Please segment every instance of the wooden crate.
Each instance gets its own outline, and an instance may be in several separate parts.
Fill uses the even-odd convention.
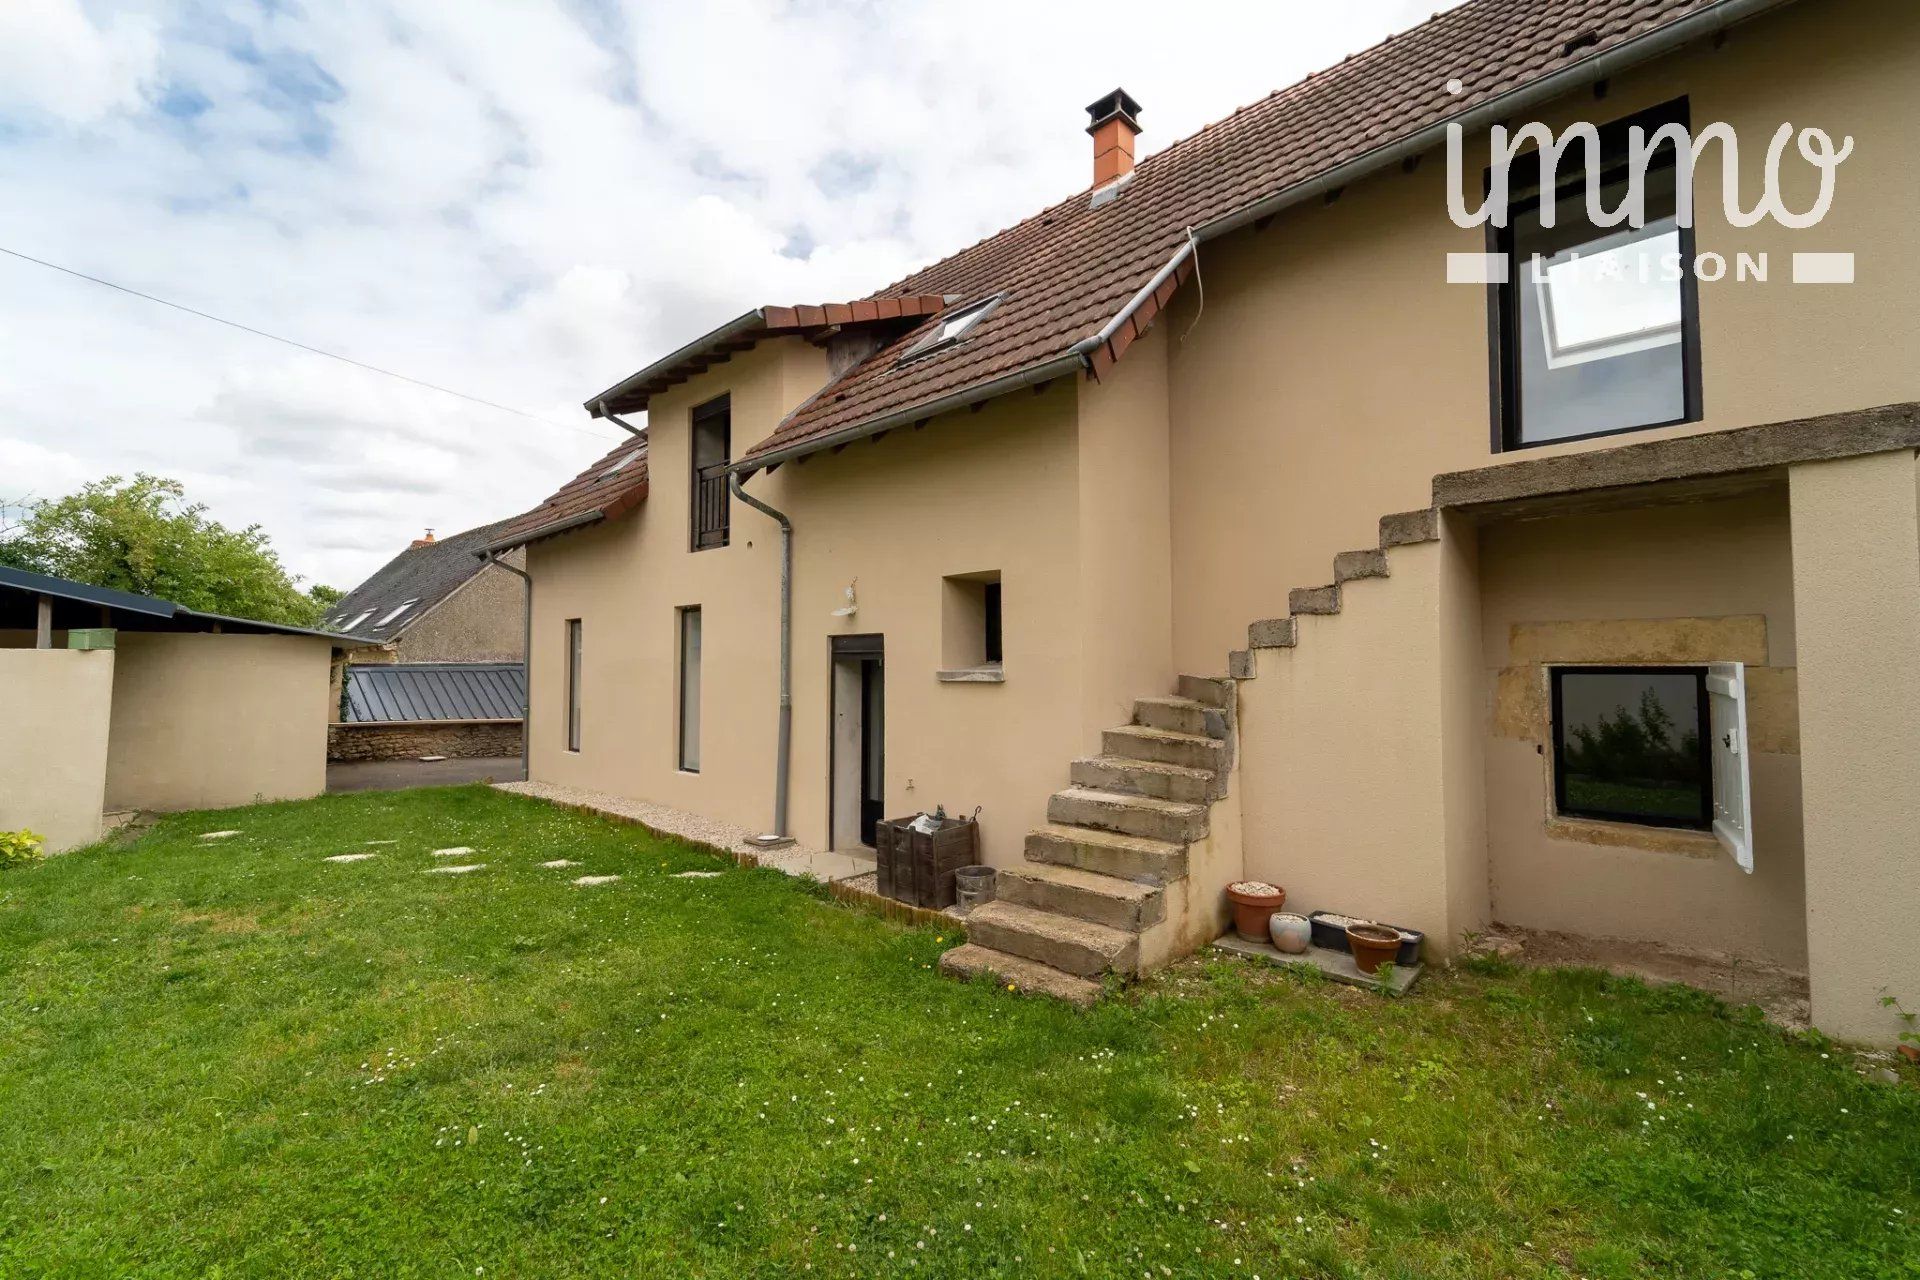
[[[978,823],[970,818],[949,818],[930,834],[912,830],[910,817],[876,824],[877,888],[883,896],[918,907],[937,910],[952,906],[957,899],[954,873],[957,868],[977,863]]]

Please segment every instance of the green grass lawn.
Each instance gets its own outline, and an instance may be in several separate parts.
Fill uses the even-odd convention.
[[[0,876],[0,1276],[678,1276],[1844,1277],[1920,1276],[1920,1089],[1864,1082],[1843,1050],[1780,1032],[1685,988],[1657,990],[1588,973],[1434,973],[1398,1002],[1229,960],[1193,961],[1090,1014],[940,978],[931,967],[954,933],[901,929],[772,872],[739,870],[689,847],[481,788],[345,797],[169,819],[136,844],[87,851]],[[427,876],[431,848],[471,844],[485,871]],[[583,890],[567,882],[580,873],[620,873],[620,883]],[[379,856],[353,865],[320,861],[358,848]],[[197,833],[231,826],[243,834],[209,845]]]

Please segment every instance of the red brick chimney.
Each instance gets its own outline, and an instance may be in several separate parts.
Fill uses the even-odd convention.
[[[413,540],[410,544],[410,549],[431,545],[436,541],[433,529],[427,527],[423,538]]]
[[[1137,118],[1142,107],[1123,90],[1118,88],[1087,106],[1091,121],[1087,131],[1094,138],[1094,188],[1102,187],[1130,173],[1134,166],[1135,139],[1142,130]]]

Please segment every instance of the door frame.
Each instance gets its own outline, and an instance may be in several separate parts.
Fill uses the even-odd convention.
[[[839,745],[838,720],[840,709],[839,664],[849,662],[862,666],[870,662],[879,665],[882,682],[885,668],[884,637],[880,632],[830,636],[828,683],[827,747],[828,767],[826,779],[827,799],[827,843],[829,848],[849,847],[838,838],[839,826],[838,782],[842,763]],[[864,738],[865,708],[861,692],[864,682],[856,680],[852,691]],[[882,728],[881,765],[884,778],[884,723]],[[864,781],[864,757],[854,762],[862,771]],[[885,695],[883,682],[881,696],[884,709]],[[856,786],[857,795],[864,788]],[[858,817],[854,824],[858,832]]]

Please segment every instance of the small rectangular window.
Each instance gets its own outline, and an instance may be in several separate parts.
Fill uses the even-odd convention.
[[[1714,822],[1714,764],[1710,751],[1711,731],[1705,667],[1570,667],[1551,670],[1552,738],[1556,808],[1559,814],[1649,825],[1709,829]]]
[[[568,751],[579,752],[582,745],[582,620],[575,618],[566,621],[566,678],[567,700],[566,740]]]
[[[999,680],[1003,666],[1003,598],[1001,576],[997,570],[944,577],[942,584],[942,680]]]
[[[723,395],[693,409],[691,416],[690,456],[691,460],[691,546],[695,551],[727,546],[729,541],[730,499],[727,475],[730,459],[730,396]]]
[[[1560,155],[1554,191],[1542,192],[1538,153],[1518,158],[1512,167],[1509,226],[1492,232],[1495,250],[1507,255],[1509,278],[1495,289],[1500,447],[1510,449],[1699,420],[1701,416],[1697,287],[1692,271],[1693,231],[1678,224],[1676,152],[1665,140],[1651,155],[1643,190],[1644,226],[1596,227],[1587,214],[1589,155],[1583,143],[1571,145]],[[1682,100],[1601,129],[1601,153],[1597,170],[1603,210],[1614,211],[1628,192],[1628,127],[1637,125],[1650,135],[1664,123],[1687,123],[1686,103]]]
[[[677,716],[677,739],[678,767],[683,771],[697,773],[700,769],[700,744],[702,612],[698,605],[679,609]]]

